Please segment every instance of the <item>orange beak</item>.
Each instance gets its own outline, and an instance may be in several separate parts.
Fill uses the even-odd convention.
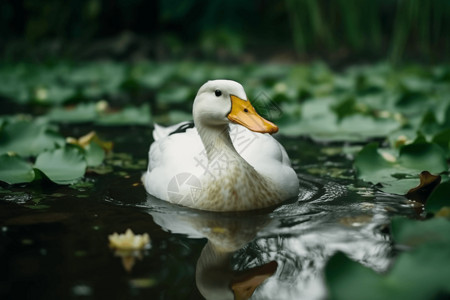
[[[232,104],[231,111],[227,116],[229,120],[233,122],[241,125],[255,132],[264,133],[268,133],[272,134],[278,132],[278,127],[273,123],[265,119],[259,115],[249,101],[244,100],[236,96],[230,95]]]

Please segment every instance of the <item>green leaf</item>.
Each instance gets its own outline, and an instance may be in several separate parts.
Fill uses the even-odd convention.
[[[437,299],[437,295],[442,294],[450,295],[450,267],[450,244],[446,244],[426,244],[411,251],[404,253],[399,257],[391,271],[385,280],[385,286],[389,286],[393,285],[398,289],[398,293],[394,294],[394,297],[390,297],[385,299],[403,299],[418,300]]]
[[[432,142],[437,144],[438,145],[445,151],[447,158],[450,157],[450,129],[447,129],[440,132],[439,132],[433,137]]]
[[[51,126],[39,120],[35,120],[33,121],[18,121],[5,125],[0,133],[0,154],[9,152],[13,152],[23,156],[32,156],[37,155],[43,151],[53,149],[58,145],[64,144],[64,138],[57,134]]]
[[[36,159],[35,168],[42,172],[52,181],[58,184],[69,184],[75,182],[84,175],[87,164],[80,150],[75,147],[65,146],[67,147],[41,153]]]
[[[192,91],[191,88],[187,87],[180,86],[176,88],[171,88],[165,91],[159,93],[157,97],[157,102],[161,104],[167,105],[180,103],[187,102],[191,103],[193,99],[195,96],[195,92]]]
[[[53,108],[46,116],[49,120],[58,122],[69,123],[73,123],[90,122],[94,121],[98,118],[98,114],[96,110],[96,104],[94,103],[84,104],[82,103],[71,109],[66,108],[58,107]]]
[[[393,163],[386,161],[378,152],[378,143],[370,143],[363,148],[357,155],[355,159],[354,165],[357,172],[358,178],[374,183],[392,180],[391,175],[391,168],[393,168]]]
[[[432,192],[425,205],[425,207],[426,211],[433,212],[435,213],[445,206],[450,207],[450,181],[449,181],[441,183],[433,192]]]
[[[401,148],[400,151],[398,163],[402,166],[409,169],[418,171],[422,171],[426,170],[432,173],[438,173],[447,170],[447,165],[445,152],[437,145],[432,143],[412,143],[414,144],[407,145]]]
[[[291,121],[287,124],[280,124],[280,133],[291,136],[306,135],[310,136],[317,140],[336,141],[364,141],[370,138],[378,137],[382,137],[399,128],[400,125],[398,121],[386,118],[376,118],[371,116],[359,114],[352,114],[350,115],[340,112],[339,115],[343,119],[338,119],[338,115],[332,108],[335,98],[327,98],[315,99],[307,101],[303,104],[301,111],[301,119],[298,121]],[[288,114],[295,109],[290,108],[285,114]],[[351,105],[347,103],[342,109],[346,109],[346,105]],[[337,108],[336,107],[338,111],[342,108]]]
[[[11,156],[7,154],[2,154],[4,155],[0,155],[0,181],[3,181],[9,184],[24,183],[33,181],[35,175],[32,166],[21,158],[17,156]]]
[[[138,65],[134,66],[131,71],[131,76],[141,85],[150,89],[157,89],[162,87],[166,82],[170,81],[170,78],[174,76],[175,70],[175,65],[169,63],[158,65],[147,63],[139,63]]]
[[[444,243],[450,245],[450,235],[448,234],[450,231],[450,222],[442,218],[435,218],[425,221],[418,221],[409,219],[402,217],[396,217],[391,222],[391,229],[393,238],[397,244],[407,245],[411,247],[419,246],[423,244],[438,243]]]
[[[394,293],[391,288],[386,287],[380,279],[380,275],[376,274],[373,270],[369,269],[350,259],[342,253],[336,253],[328,262],[325,269],[325,277],[331,298],[329,299],[340,300],[350,300],[363,299],[370,300],[393,299],[392,296]]]
[[[75,88],[65,87],[52,82],[52,85],[47,87],[37,87],[34,91],[34,97],[35,101],[41,104],[45,104],[49,103],[54,104],[60,104],[71,98],[75,95]]]
[[[97,123],[101,125],[111,125],[109,126],[118,125],[149,125],[151,121],[150,109],[149,105],[145,104],[140,107],[127,107],[120,111],[115,113],[107,114],[102,114],[98,120]]]
[[[357,112],[355,112],[356,101],[354,97],[348,97],[343,100],[332,106],[332,108],[337,115],[339,120],[343,119],[345,117],[353,114]]]
[[[339,300],[366,299],[370,300],[395,299],[422,300],[434,299],[440,293],[450,293],[450,268],[447,267],[450,263],[450,244],[444,244],[440,246],[426,244],[409,252],[401,253],[389,272],[385,275],[378,274],[366,267],[351,260],[341,253],[334,255],[327,264],[325,270],[325,277],[331,299]]]
[[[435,144],[429,143],[418,143],[405,146],[401,148],[398,158],[392,156],[391,161],[386,160],[379,152],[377,144],[373,143],[364,147],[357,155],[355,159],[354,164],[358,178],[376,184],[382,184],[381,190],[386,192],[400,194],[404,195],[412,188],[416,187],[420,182],[419,175],[422,171],[428,171],[432,173],[438,173],[447,170],[447,164],[444,153],[440,147]]]
[[[87,164],[87,166],[91,167],[95,167],[101,165],[105,157],[105,152],[101,146],[94,142],[91,142],[90,144],[86,146],[85,150],[86,156],[85,156]]]

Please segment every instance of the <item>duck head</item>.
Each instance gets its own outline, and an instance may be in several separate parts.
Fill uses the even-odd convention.
[[[228,80],[213,80],[206,83],[200,88],[194,101],[193,110],[194,123],[198,126],[224,126],[231,122],[239,124],[253,131],[261,133],[275,133],[279,130],[275,124],[265,119],[258,114],[247,98],[246,94],[242,85],[234,81]]]

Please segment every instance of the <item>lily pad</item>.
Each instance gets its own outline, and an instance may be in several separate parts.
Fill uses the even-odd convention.
[[[425,205],[426,212],[427,211],[436,213],[437,212],[444,207],[450,207],[450,181],[446,181],[448,182],[444,182],[437,187],[432,193],[428,199]]]
[[[394,119],[384,118],[377,118],[367,115],[356,114],[348,115],[341,113],[337,114],[332,107],[336,99],[330,98],[324,98],[320,99],[316,99],[305,102],[302,107],[300,121],[291,120],[286,124],[280,124],[280,133],[291,136],[306,135],[318,140],[333,141],[363,141],[377,137],[382,137],[392,132],[400,127],[400,123]]]
[[[181,87],[167,89],[167,90],[159,93],[157,97],[157,101],[158,103],[166,105],[175,104],[186,102],[192,102],[195,97],[195,92],[191,89],[193,88],[185,87],[181,86]]]
[[[87,166],[91,167],[95,167],[101,165],[105,157],[105,152],[103,148],[95,142],[92,142],[86,146],[85,149]]]
[[[3,181],[9,184],[23,183],[32,182],[35,176],[34,171],[31,165],[21,158],[17,156],[13,155],[4,154],[0,156],[0,181]]]
[[[413,247],[409,251],[401,253],[387,274],[378,274],[372,270],[350,259],[340,252],[332,257],[325,268],[325,277],[330,293],[331,299],[409,299],[420,300],[433,299],[439,294],[450,295],[450,283],[448,279],[450,275],[450,250],[450,241],[448,233],[450,229],[450,222],[441,218],[421,222],[404,218],[397,218],[392,221],[392,233],[396,243]]]
[[[437,144],[443,148],[443,149],[446,153],[447,157],[450,157],[450,129],[447,129],[439,132],[433,137],[432,142]]]
[[[392,235],[396,243],[410,247],[416,247],[425,244],[446,244],[450,249],[450,235],[448,234],[450,231],[450,222],[441,218],[435,218],[425,221],[418,221],[409,219],[402,217],[397,217],[392,220],[391,225],[391,229]]]
[[[376,272],[350,259],[344,253],[336,253],[328,262],[325,269],[325,277],[330,296],[330,299],[340,300],[359,299],[373,300],[386,299],[394,299],[393,295],[394,291],[391,289],[387,289],[382,279]]]
[[[98,118],[98,114],[96,108],[96,104],[92,103],[84,104],[83,103],[71,108],[54,107],[46,116],[49,120],[58,122],[69,123],[74,123],[89,122],[94,121]]]
[[[399,299],[422,300],[432,299],[440,293],[450,294],[450,284],[448,280],[450,273],[448,266],[450,263],[450,251],[445,248],[437,248],[434,246],[426,245],[410,252],[401,254],[389,273],[386,276],[378,274],[364,266],[347,258],[344,254],[340,253],[332,257],[328,263],[325,270],[325,276],[327,284],[329,288],[330,298],[338,300],[359,299],[377,300],[382,299]]]
[[[357,154],[354,164],[357,173],[357,177],[365,181],[371,182],[374,184],[382,184],[381,190],[392,193],[405,195],[411,188],[419,185],[419,174],[423,171],[428,171],[432,173],[437,173],[448,170],[445,155],[441,148],[435,144],[431,143],[427,143],[413,144],[402,147],[398,157],[383,155],[378,151],[378,144],[372,143],[366,146]]]
[[[36,159],[35,168],[40,170],[42,172],[52,181],[58,184],[69,184],[75,182],[84,175],[87,165],[86,161],[81,153],[81,150],[75,147],[67,146],[66,147],[41,153]]]
[[[437,173],[448,170],[447,169],[446,155],[439,146],[433,143],[412,143],[414,144],[407,145],[401,148],[398,161],[399,165],[400,165],[408,169],[421,171],[426,170],[432,173]]]
[[[139,107],[127,107],[122,110],[118,112],[105,114],[101,114],[97,122],[100,125],[112,126],[119,125],[146,125],[150,124],[151,120],[150,107],[146,104]]]
[[[0,133],[0,154],[9,152],[13,152],[23,156],[32,156],[37,155],[43,151],[53,149],[58,145],[64,145],[64,138],[58,134],[52,126],[40,120],[35,120],[33,121],[17,121],[5,125]]]

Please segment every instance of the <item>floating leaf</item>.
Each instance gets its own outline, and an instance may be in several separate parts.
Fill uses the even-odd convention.
[[[291,120],[286,124],[280,124],[280,133],[291,136],[305,135],[310,136],[317,140],[338,141],[363,141],[371,138],[384,136],[399,128],[400,123],[393,119],[381,118],[377,118],[370,116],[358,114],[349,115],[339,114],[343,118],[338,120],[338,115],[331,107],[336,100],[332,98],[325,98],[321,99],[316,99],[305,102],[302,108],[300,121]]]
[[[191,88],[187,87],[178,87],[176,88],[171,88],[168,90],[159,93],[157,99],[158,103],[167,105],[168,104],[174,104],[186,102],[192,102],[194,97],[195,97],[195,92],[193,92]]]
[[[98,145],[107,152],[112,150],[113,146],[113,143],[109,141],[105,141],[99,138],[96,133],[95,131],[92,131],[87,134],[77,139],[75,138],[70,137],[66,138],[66,141],[71,144],[72,144],[85,148],[90,144],[92,143],[96,143]]]
[[[441,209],[445,207],[450,207],[450,181],[446,181],[448,182],[444,182],[437,187],[430,196],[425,205],[425,207],[426,211],[433,212],[435,213]]]
[[[438,173],[447,170],[447,165],[446,156],[444,152],[440,147],[435,144],[434,143],[423,143],[415,143],[401,147],[398,162],[402,167],[413,170],[421,171],[426,170],[432,173]]]
[[[370,143],[363,148],[356,156],[354,165],[355,165],[357,172],[358,178],[375,183],[383,182],[391,180],[391,175],[392,171],[393,163],[387,161],[378,151],[378,143]]]
[[[112,148],[112,143],[103,141],[96,135],[95,131],[92,131],[87,134],[77,139],[69,137],[66,139],[68,143],[79,146],[80,148],[84,149],[85,158],[88,166],[91,167],[96,167],[100,165],[103,161],[105,157],[105,151],[110,151]]]
[[[327,263],[325,270],[325,278],[330,295],[330,299],[340,300],[359,299],[373,300],[386,299],[393,299],[392,295],[393,293],[392,289],[388,289],[383,283],[379,275],[372,270],[350,259],[344,253],[337,253]]]
[[[34,97],[35,101],[41,104],[60,104],[71,98],[75,95],[76,90],[72,87],[68,87],[60,85],[53,84],[51,85],[47,84],[47,87],[37,87],[34,91]]]
[[[13,155],[4,154],[0,156],[0,181],[3,181],[9,184],[23,183],[32,182],[35,176],[32,166],[21,158]]]
[[[151,89],[155,89],[159,88],[169,81],[173,76],[175,72],[175,65],[169,63],[158,65],[152,64],[148,63],[140,63],[132,68],[131,75],[137,82],[143,86]]]
[[[342,300],[357,299],[377,300],[382,299],[397,299],[420,300],[434,299],[439,293],[450,294],[450,284],[448,280],[450,276],[450,268],[447,267],[450,263],[450,251],[446,248],[440,248],[433,245],[424,245],[410,252],[401,254],[387,275],[381,275],[358,263],[351,260],[341,253],[334,255],[329,261],[325,269],[325,276],[330,295],[330,299]]]
[[[100,115],[100,117],[97,122],[98,124],[103,125],[146,125],[150,124],[151,120],[150,108],[149,105],[144,105],[140,107],[127,107],[122,110],[118,112],[105,114]]]
[[[56,107],[51,110],[46,116],[49,120],[58,122],[69,123],[75,123],[90,122],[95,121],[98,117],[98,115],[95,103],[90,103],[86,104],[82,103],[74,107]]]
[[[101,165],[105,157],[105,153],[104,149],[94,142],[91,142],[90,144],[85,147],[86,158],[87,166],[91,167],[95,167]]]
[[[450,245],[450,235],[448,234],[450,231],[450,222],[441,218],[435,218],[425,221],[418,221],[409,219],[402,217],[397,217],[392,220],[391,225],[391,229],[392,235],[396,243],[409,246],[410,247],[414,247],[426,244],[444,243]]]
[[[39,120],[33,121],[18,121],[5,125],[0,133],[0,154],[9,152],[13,152],[23,156],[30,156],[37,155],[43,151],[53,149],[58,145],[64,145],[64,139],[58,134],[56,132],[53,127]]]
[[[364,147],[357,155],[354,163],[357,173],[357,177],[374,184],[382,184],[381,189],[386,192],[400,194],[405,194],[412,188],[419,185],[419,173],[425,170],[435,173],[441,172],[447,170],[447,164],[444,153],[440,147],[435,144],[429,143],[423,143],[407,145],[401,148],[398,158],[394,161],[389,161],[378,152],[378,147],[376,143],[371,143]]]
[[[74,147],[66,146],[67,147],[41,153],[36,159],[35,168],[40,170],[42,172],[52,181],[58,184],[69,184],[75,182],[84,175],[87,164],[81,152],[81,150]]]
[[[433,137],[432,142],[435,143],[441,147],[446,153],[447,157],[450,157],[450,129],[447,129],[440,132],[439,132]]]

